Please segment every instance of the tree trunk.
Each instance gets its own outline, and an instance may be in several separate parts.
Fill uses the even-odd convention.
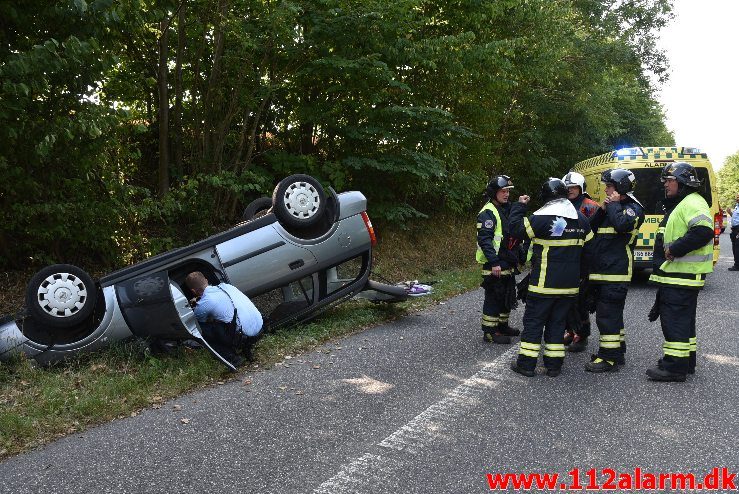
[[[225,35],[223,26],[228,6],[228,0],[219,0],[218,15],[215,25],[213,60],[204,102],[204,123],[203,146],[204,150],[203,154],[209,171],[214,171],[214,165],[213,161],[214,153],[214,139],[217,132],[215,122],[219,121],[221,117],[220,112],[216,112],[216,105],[214,101],[220,82],[222,59],[225,43]]]
[[[174,159],[176,170],[183,174],[183,139],[182,116],[182,60],[184,53],[186,39],[185,16],[185,7],[184,2],[179,10],[177,27],[178,31],[178,41],[175,66],[175,97],[174,120],[175,143],[174,148]]]
[[[168,24],[165,19],[160,24],[162,32],[159,42],[159,64],[158,77],[159,99],[159,154],[158,177],[158,193],[159,197],[163,197],[168,191],[169,187],[169,144],[168,140],[169,130],[168,120],[169,116],[168,88],[167,73],[168,49]]]

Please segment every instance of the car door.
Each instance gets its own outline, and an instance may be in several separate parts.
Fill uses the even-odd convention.
[[[121,311],[126,322],[132,333],[139,337],[146,339],[179,340],[195,338],[202,344],[219,360],[231,369],[235,370],[231,363],[213,349],[203,337],[193,311],[186,297],[176,283],[170,280],[167,271],[159,271],[132,278],[115,285],[116,294]]]

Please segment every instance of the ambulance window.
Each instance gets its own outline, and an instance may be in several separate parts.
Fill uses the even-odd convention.
[[[655,168],[645,168],[641,169],[631,169],[636,178],[636,184],[635,195],[644,208],[646,214],[663,214],[662,205],[662,201],[664,198],[664,190],[660,179],[661,173],[661,169]]]
[[[635,175],[637,183],[635,195],[645,208],[646,214],[663,214],[662,203],[664,196],[664,189],[660,179],[661,173],[661,169],[657,168],[645,168],[641,169],[631,169]],[[699,191],[710,206],[712,202],[711,190],[709,180],[708,170],[705,168],[696,168],[699,179],[702,181],[703,185]]]

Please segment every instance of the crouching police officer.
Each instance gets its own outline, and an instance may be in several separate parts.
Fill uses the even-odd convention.
[[[605,186],[605,200],[602,206],[590,220],[590,225],[595,235],[590,247],[594,253],[589,259],[589,282],[594,293],[596,302],[596,322],[600,335],[599,348],[592,361],[584,365],[587,371],[598,373],[617,370],[617,365],[624,365],[626,351],[623,312],[633,268],[633,248],[639,229],[645,218],[644,209],[633,194],[636,184],[635,175],[629,170],[618,168],[604,171],[601,176],[601,181]]]
[[[482,267],[483,281],[481,285],[485,290],[482,320],[482,329],[485,340],[501,344],[511,344],[511,336],[516,336],[521,332],[509,326],[510,311],[515,303],[515,275],[518,257],[512,251],[517,251],[517,241],[510,236],[509,221],[510,205],[508,201],[513,184],[509,176],[499,175],[492,178],[486,188],[486,196],[490,199],[478,214],[477,223],[477,245],[476,260]]]
[[[569,352],[583,352],[587,347],[587,340],[591,333],[589,314],[585,297],[587,290],[587,278],[586,273],[582,273],[580,291],[576,303],[575,312],[579,320],[571,324],[572,319],[568,317],[568,327],[565,334],[564,342]],[[599,210],[600,205],[590,197],[586,191],[586,183],[585,178],[582,174],[575,172],[569,172],[562,179],[568,189],[568,198],[575,208],[589,219]]]
[[[512,370],[528,377],[533,376],[541,345],[542,332],[545,338],[543,357],[548,376],[553,377],[559,375],[565,354],[563,340],[567,314],[578,295],[581,269],[581,255],[584,243],[593,237],[587,218],[577,211],[567,198],[567,187],[561,179],[551,178],[541,186],[541,199],[544,205],[529,218],[525,217],[529,197],[524,195],[511,208],[511,234],[517,237],[531,240],[533,251],[531,262],[531,270],[518,358],[511,365]]]
[[[648,281],[658,285],[657,299],[650,315],[650,321],[660,317],[664,338],[663,355],[657,366],[646,371],[649,378],[656,381],[685,381],[687,373],[695,373],[696,359],[696,314],[698,293],[705,283],[706,274],[713,271],[713,224],[708,204],[697,191],[701,184],[693,166],[685,162],[676,162],[664,166],[661,176],[665,191],[665,215],[657,232],[653,261],[653,273]]]

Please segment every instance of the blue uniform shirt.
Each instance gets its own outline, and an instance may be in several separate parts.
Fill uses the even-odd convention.
[[[222,283],[217,286],[207,286],[194,309],[194,314],[199,322],[206,322],[209,318],[227,323],[232,322],[234,307],[237,309],[238,329],[247,336],[253,336],[259,333],[263,324],[262,316],[248,297],[235,287],[226,283]]]
[[[732,228],[737,227],[739,227],[739,202],[735,207],[733,211],[731,213],[731,226]]]

